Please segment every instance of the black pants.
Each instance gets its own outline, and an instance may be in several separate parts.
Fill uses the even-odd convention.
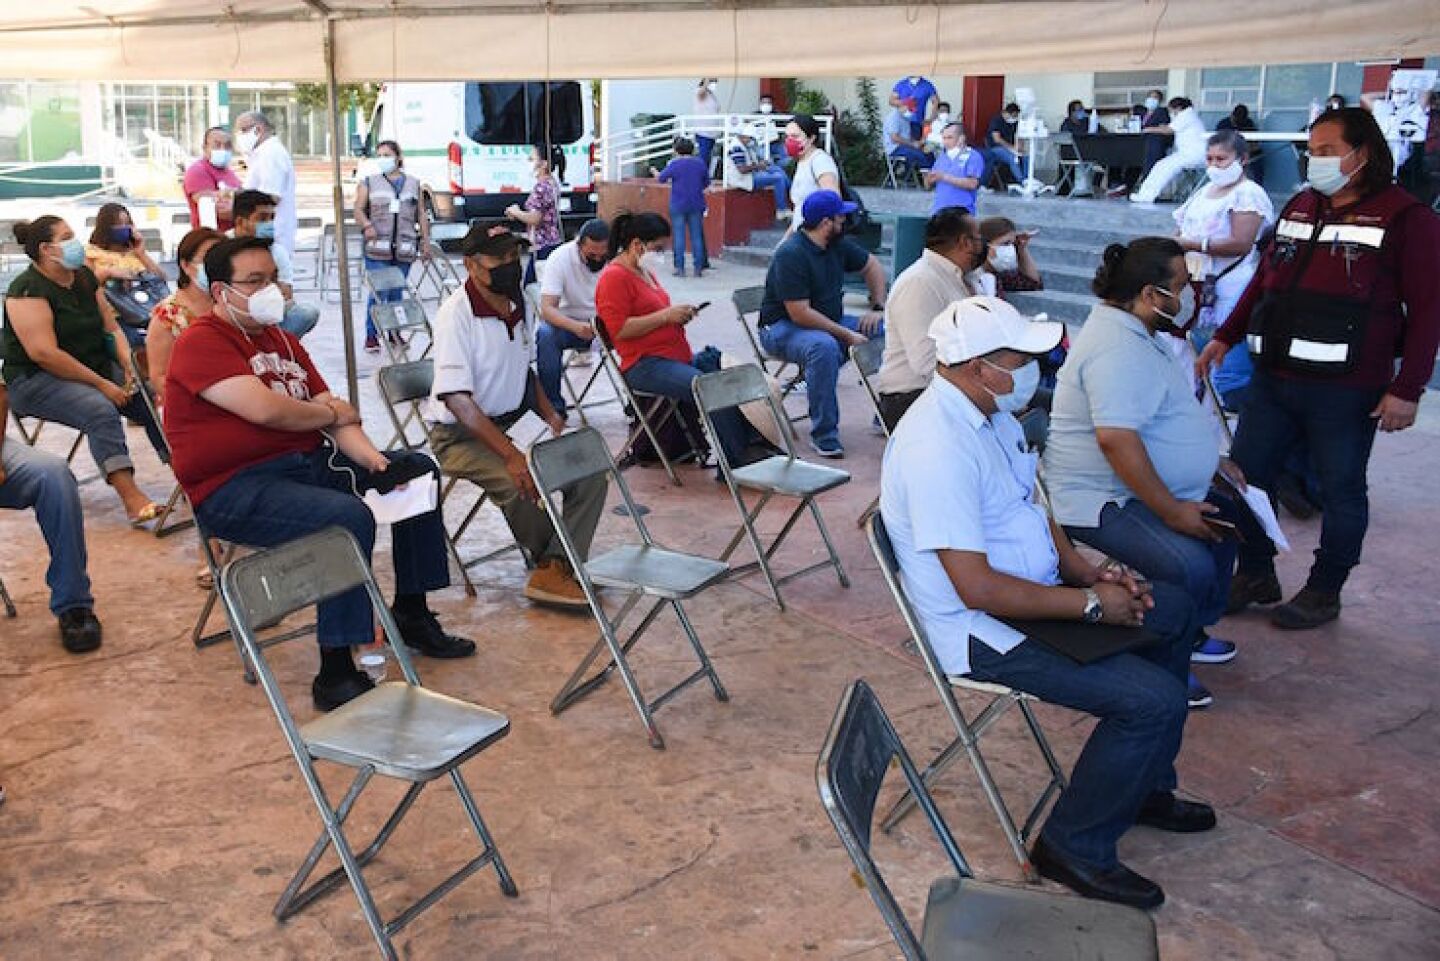
[[[887,430],[893,432],[904,414],[923,392],[923,389],[905,392],[879,395],[879,402],[880,414]]]

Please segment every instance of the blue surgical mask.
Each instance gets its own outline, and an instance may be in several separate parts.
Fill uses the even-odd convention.
[[[1311,156],[1308,162],[1307,173],[1309,185],[1324,196],[1331,197],[1346,187],[1360,167],[1348,174],[1344,173],[1341,168],[1344,160],[1354,153],[1354,149],[1342,157]]]
[[[377,159],[377,167],[380,174],[387,175],[393,172],[396,167],[396,159],[392,156],[381,155]]]
[[[1145,109],[1152,111],[1158,108],[1160,104],[1159,98],[1149,97],[1144,102]]]
[[[74,270],[84,266],[86,260],[84,244],[77,237],[59,243],[61,250],[61,262],[66,268]]]
[[[275,225],[274,221],[264,221],[256,224],[255,231],[255,237],[263,239],[274,239],[275,235]]]
[[[1040,380],[1040,370],[1038,361],[1032,360],[1016,370],[1008,370],[987,360],[982,360],[985,364],[1010,375],[1013,382],[1012,390],[1005,394],[997,394],[990,392],[994,398],[998,410],[1014,414],[1024,409],[1032,401]]]
[[[196,286],[208,295],[210,288],[210,284],[204,264],[202,263],[196,265],[195,271],[193,279]]]
[[[128,246],[132,243],[133,233],[133,227],[126,225],[121,225],[110,228],[110,241],[115,244]]]
[[[211,165],[217,168],[227,168],[232,158],[232,152],[227,149],[214,149],[209,152],[209,161]]]

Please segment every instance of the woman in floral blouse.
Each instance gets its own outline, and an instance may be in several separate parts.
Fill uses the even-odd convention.
[[[512,204],[505,210],[505,215],[528,226],[533,255],[525,275],[524,284],[536,282],[536,264],[547,259],[550,253],[564,241],[559,212],[560,181],[565,171],[565,159],[562,151],[557,145],[545,149],[537,146],[532,149],[531,160],[535,183],[524,205]]]
[[[185,235],[177,248],[178,274],[175,293],[161,301],[152,311],[146,339],[150,381],[157,403],[163,398],[165,379],[175,341],[191,322],[211,312],[213,305],[204,273],[203,261],[207,252],[224,237],[210,228],[198,228]]]

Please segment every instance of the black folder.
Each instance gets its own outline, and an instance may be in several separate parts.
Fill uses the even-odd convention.
[[[1073,621],[1002,619],[1003,622],[1052,650],[1069,658],[1082,665],[1086,665],[1109,656],[1156,643],[1159,639],[1142,627],[1086,623]]]

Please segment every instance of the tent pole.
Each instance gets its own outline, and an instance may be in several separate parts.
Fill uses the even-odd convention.
[[[345,357],[348,400],[359,411],[360,397],[358,386],[355,338],[348,257],[348,242],[345,230],[345,208],[341,168],[342,126],[340,120],[339,95],[336,74],[334,40],[335,34],[333,17],[324,16],[324,54],[326,73],[332,171],[333,206],[335,222],[336,264],[341,298],[342,332]]]

